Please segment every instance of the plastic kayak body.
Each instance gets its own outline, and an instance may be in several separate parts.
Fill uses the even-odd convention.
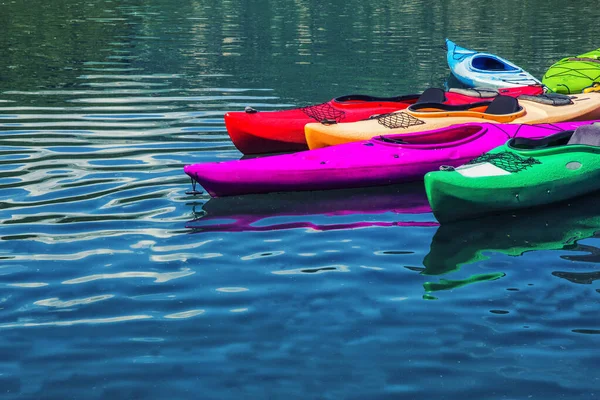
[[[567,97],[567,105],[557,105],[538,103],[547,99],[560,98],[552,95],[544,95],[528,97],[523,96],[519,98],[517,105],[511,104],[510,98],[503,96],[498,96],[489,104],[476,103],[469,105],[451,107],[442,105],[424,104],[412,105],[405,110],[366,120],[349,123],[334,124],[310,123],[305,126],[305,134],[308,145],[312,149],[355,141],[366,140],[377,135],[408,133],[437,129],[455,124],[474,122],[507,123],[520,123],[524,124],[549,123],[578,120],[591,120],[600,119],[600,93],[586,93]],[[501,106],[499,110],[496,105]],[[492,106],[494,110],[490,113]]]
[[[481,124],[471,124],[448,127],[432,131],[407,135],[386,135],[366,141],[330,147],[322,149],[252,159],[187,165],[183,170],[214,197],[255,193],[286,191],[317,190],[386,185],[422,179],[425,173],[436,170],[442,165],[458,166],[515,137],[544,137],[562,130],[574,128],[584,123],[564,123],[555,125]]]
[[[508,210],[540,206],[573,198],[600,189],[600,124],[592,124],[588,122],[572,131],[565,131],[542,139],[532,140],[515,138],[460,167],[429,173],[425,176],[425,187],[432,210],[437,219],[442,223]]]
[[[441,89],[429,89],[421,95],[411,95],[388,98],[380,98],[363,95],[350,95],[335,98],[328,102],[289,110],[269,111],[257,111],[251,108],[241,112],[227,112],[224,118],[226,127],[232,141],[238,150],[244,154],[257,154],[304,150],[308,149],[304,133],[304,127],[307,123],[327,120],[335,122],[353,122],[368,118],[377,114],[383,114],[401,110],[421,100],[434,101],[449,104],[466,104],[476,101],[491,100],[498,94],[515,97],[522,95],[537,95],[543,92],[542,85],[490,90],[456,90],[444,93]]]
[[[542,83],[547,86],[550,91],[558,93],[569,94],[580,93],[589,87],[593,87],[594,83],[600,82],[600,48],[593,51],[579,55],[575,57],[567,57],[562,59],[551,66],[542,78]]]
[[[453,75],[461,82],[470,87],[480,87],[503,88],[517,86],[533,85],[540,84],[540,81],[526,71],[505,59],[493,54],[474,51],[459,46],[450,40],[446,38],[447,60],[448,64]]]

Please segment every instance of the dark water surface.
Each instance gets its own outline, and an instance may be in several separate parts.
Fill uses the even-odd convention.
[[[591,399],[600,396],[600,303],[600,196],[593,196],[535,213],[486,218],[439,228],[430,212],[420,183],[376,189],[215,199],[185,195],[191,185],[182,170],[183,164],[241,157],[228,139],[222,119],[225,112],[249,105],[264,110],[311,104],[349,93],[399,95],[443,85],[449,75],[441,47],[446,36],[467,47],[491,51],[510,59],[539,78],[555,59],[597,48],[599,12],[596,1],[384,1],[321,1],[0,0],[0,329],[0,397],[36,399],[156,398],[247,399]]]

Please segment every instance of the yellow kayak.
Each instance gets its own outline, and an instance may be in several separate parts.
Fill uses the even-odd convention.
[[[522,96],[517,100],[507,96],[499,96],[490,102],[482,102],[457,106],[434,103],[425,103],[412,105],[404,110],[388,114],[373,116],[366,120],[356,122],[335,124],[310,123],[305,126],[305,135],[309,148],[312,149],[350,142],[366,140],[379,135],[410,133],[437,129],[456,124],[475,122],[532,124],[600,119],[600,93],[586,93],[570,96],[554,94],[535,96]]]

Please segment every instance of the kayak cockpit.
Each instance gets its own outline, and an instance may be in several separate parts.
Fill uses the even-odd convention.
[[[491,71],[496,72],[500,71],[509,72],[517,72],[521,69],[507,63],[498,57],[491,55],[485,54],[483,55],[477,55],[472,58],[471,63],[472,68],[477,70],[484,71]]]
[[[477,125],[464,125],[466,126],[451,127],[442,129],[425,134],[421,134],[409,135],[405,134],[389,135],[383,135],[373,138],[372,140],[380,143],[408,145],[434,145],[437,149],[441,146],[452,145],[466,140],[470,140],[481,135],[487,131],[487,128]]]
[[[332,102],[339,103],[363,103],[386,102],[413,102],[418,100],[421,95],[417,94],[404,95],[391,97],[377,97],[368,95],[358,94],[353,94],[349,95],[346,95],[334,98]]]
[[[423,93],[390,97],[376,97],[367,95],[355,94],[342,96],[332,99],[336,103],[340,103],[340,105],[344,103],[362,103],[369,102],[367,103],[380,102],[398,102],[421,103],[429,102],[442,103],[447,101],[444,90],[437,88],[428,88]]]

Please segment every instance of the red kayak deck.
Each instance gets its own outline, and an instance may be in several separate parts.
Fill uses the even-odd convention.
[[[523,94],[534,95],[541,94],[544,89],[540,86],[525,86],[520,87],[495,90],[491,89],[459,89],[446,92],[440,89],[433,88],[427,90],[420,95],[411,95],[386,98],[380,98],[363,95],[351,95],[335,98],[325,103],[287,110],[260,112],[248,107],[244,112],[228,112],[224,117],[227,130],[232,141],[238,150],[244,154],[256,154],[308,150],[304,132],[304,127],[307,123],[329,121],[338,123],[359,121],[377,115],[398,111],[418,102],[433,102],[451,104],[455,105],[490,100],[499,94],[513,97],[517,97]]]

